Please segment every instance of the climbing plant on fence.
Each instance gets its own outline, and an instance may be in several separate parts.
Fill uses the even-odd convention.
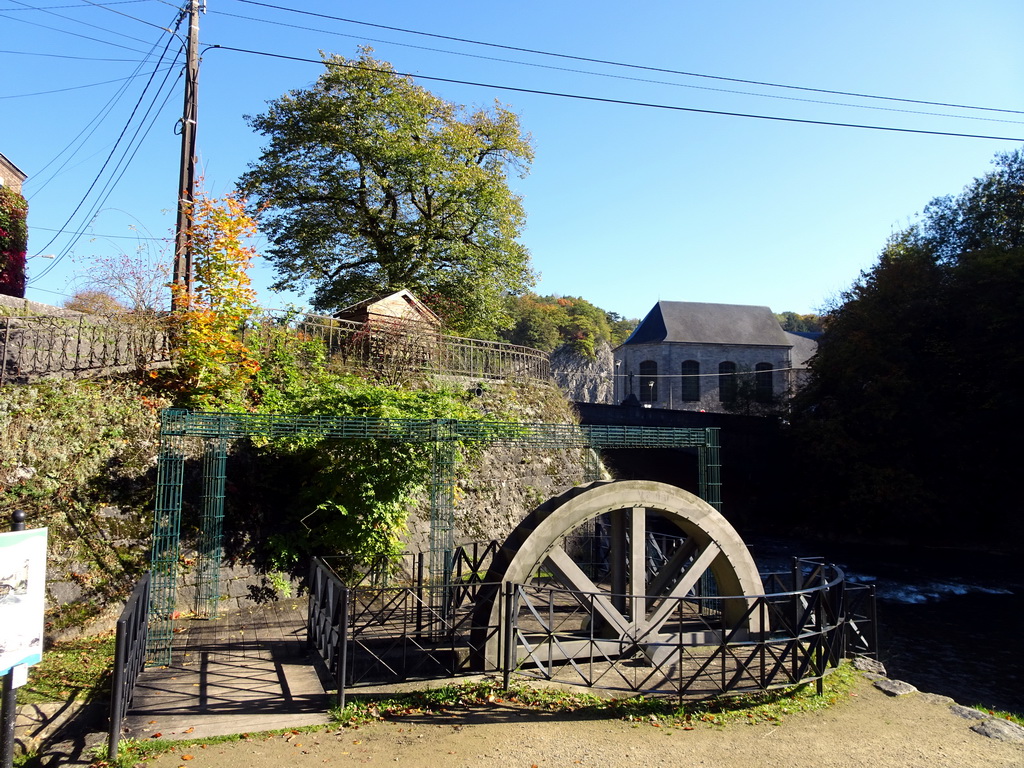
[[[365,500],[381,500],[377,480],[379,454],[366,450],[368,445],[391,444],[392,456],[404,457],[413,463],[393,472],[396,489],[425,469],[429,469],[430,527],[430,579],[440,585],[450,573],[454,543],[454,491],[459,446],[498,444],[525,444],[582,448],[592,460],[587,472],[590,480],[597,479],[600,466],[594,449],[630,447],[697,447],[700,461],[700,495],[717,508],[720,503],[720,468],[717,430],[638,427],[583,427],[571,424],[517,423],[435,418],[398,418],[387,416],[388,404],[379,403],[380,417],[352,417],[337,413],[336,406],[325,402],[322,410],[303,414],[208,413],[168,410],[163,413],[152,553],[153,590],[151,594],[150,661],[165,664],[170,655],[180,553],[180,530],[185,456],[188,440],[199,438],[204,442],[204,487],[197,612],[215,616],[219,598],[219,573],[226,480],[227,442],[243,438],[281,445],[317,446],[318,451],[330,443],[342,451],[346,442],[361,467],[341,471],[342,484]],[[325,519],[307,528],[327,530],[338,520],[341,503],[335,501],[317,510]],[[396,510],[386,498],[376,517],[378,525],[395,524],[386,517]]]

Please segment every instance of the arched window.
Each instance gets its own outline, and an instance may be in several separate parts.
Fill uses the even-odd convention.
[[[774,398],[772,364],[768,363],[758,363],[755,367],[755,399],[760,403],[771,403]]]
[[[657,363],[653,361],[644,361],[639,364],[639,372],[640,376],[639,385],[640,387],[639,398],[642,403],[655,403],[658,399],[657,372]]]
[[[685,402],[694,402],[700,400],[700,366],[698,361],[694,360],[687,360],[682,362],[681,367],[682,384],[681,389],[682,393],[680,398]]]
[[[736,363],[729,361],[719,363],[719,398],[722,403],[732,403],[736,401],[738,392],[738,380],[736,374],[737,368]]]

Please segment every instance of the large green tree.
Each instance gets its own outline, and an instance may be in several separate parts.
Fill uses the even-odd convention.
[[[413,291],[439,314],[454,332],[490,337],[508,321],[501,297],[525,290],[533,281],[527,249],[517,240],[526,221],[521,198],[509,188],[509,172],[525,175],[534,154],[516,114],[496,103],[492,109],[471,111],[440,99],[372,55],[365,47],[356,59],[324,55],[325,70],[315,84],[272,101],[264,114],[247,118],[254,129],[268,139],[261,156],[244,175],[240,183],[272,244],[267,254],[277,270],[277,289],[312,289],[312,304],[317,310],[330,311],[370,297],[405,288]]]
[[[959,196],[938,198],[927,207],[919,223],[891,238],[873,269],[864,272],[825,319],[825,330],[812,365],[812,382],[795,401],[794,422],[812,472],[811,495],[816,499],[818,520],[838,521],[875,535],[965,542],[1010,544],[1024,529],[1017,511],[1019,450],[1014,447],[1024,423],[1024,261],[1024,152],[998,155],[993,171],[969,184]]]

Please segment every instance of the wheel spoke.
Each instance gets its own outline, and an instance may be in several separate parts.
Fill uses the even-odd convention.
[[[695,539],[691,537],[679,546],[671,557],[660,570],[650,585],[648,594],[653,598],[661,596],[683,570],[687,562],[697,554],[699,548]]]
[[[722,637],[764,630],[760,617],[749,615],[754,598],[738,596],[760,595],[763,589],[757,569],[737,533],[717,511],[693,495],[674,487],[645,481],[622,481],[595,484],[593,488],[572,490],[541,506],[517,527],[505,545],[512,557],[489,575],[490,581],[527,584],[538,570],[548,570],[589,615],[578,626],[566,615],[557,627],[540,627],[556,638],[563,656],[591,655],[599,645],[607,661],[615,655],[629,656],[639,649],[652,658],[669,658],[686,644],[717,644]],[[664,549],[673,553],[647,578],[648,522],[654,523],[655,516],[679,529],[685,540]],[[585,561],[576,562],[563,541],[584,540],[595,527],[601,538],[592,549],[607,554],[608,577],[590,571]],[[687,598],[712,566],[722,606],[710,620],[702,617]],[[501,625],[501,602],[493,600],[480,606],[481,628]],[[484,652],[489,663],[500,664],[500,643],[488,636]]]
[[[629,633],[630,623],[614,605],[608,597],[582,570],[561,546],[556,546],[547,553],[545,563],[562,583],[566,587],[575,591],[574,597],[587,608],[595,611],[616,630],[620,637]]]
[[[654,612],[638,627],[637,639],[657,630],[664,624],[674,608],[678,607],[679,599],[686,596],[704,574],[721,551],[720,547],[714,542],[710,542],[679,580]]]
[[[630,610],[631,622],[634,627],[638,626],[646,614],[646,596],[647,592],[646,577],[646,508],[635,507],[630,512],[630,539],[629,544],[630,554],[628,566],[629,577],[628,594],[632,595]]]

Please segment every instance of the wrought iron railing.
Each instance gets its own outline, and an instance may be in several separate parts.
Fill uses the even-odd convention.
[[[474,582],[491,550],[485,546],[485,555],[468,568],[469,577],[446,584],[416,583],[400,586],[361,586],[348,589],[347,628],[342,652],[346,668],[335,680],[343,687],[416,679],[434,679],[479,672],[503,672],[507,683],[512,674],[557,682],[620,691],[701,699],[810,683],[818,684],[848,655],[877,653],[873,590],[868,586],[847,583],[841,569],[814,561],[798,561],[791,572],[764,575],[764,582],[775,592],[743,598],[747,614],[726,626],[720,609],[721,601],[734,598],[692,592],[682,598],[662,598],[675,604],[651,637],[610,637],[599,615],[593,614],[594,598],[583,593],[540,585]],[[492,615],[470,599],[484,594],[503,603],[495,625],[481,626],[482,617]],[[486,649],[499,639],[504,651],[495,659]],[[432,595],[438,589],[450,599],[445,603]],[[339,620],[324,623],[337,627]]]
[[[384,379],[415,373],[423,373],[481,379],[550,380],[549,356],[541,351],[516,345],[444,335],[432,327],[406,322],[356,322],[315,315],[287,313],[268,313],[245,328],[242,339],[267,351],[275,345],[297,345],[314,339],[322,342],[329,358]],[[168,316],[127,313],[121,315],[35,316],[0,317],[0,384],[19,383],[43,377],[76,377],[123,372],[172,362]]]
[[[248,335],[258,334],[261,344],[269,345],[316,339],[322,341],[330,358],[382,377],[414,372],[482,379],[551,380],[549,356],[540,350],[506,343],[451,336],[440,333],[437,328],[421,323],[403,320],[358,322],[308,314],[274,313],[246,331]],[[283,327],[291,329],[295,334],[273,333]]]
[[[844,576],[838,568],[817,563],[811,573],[768,575],[765,582],[788,589],[770,594],[742,597],[748,606],[745,617],[727,628],[713,610],[701,610],[702,601],[721,600],[692,594],[681,598],[660,598],[674,603],[667,621],[651,637],[604,637],[600,619],[583,606],[594,603],[589,596],[558,588],[528,585],[509,585],[504,665],[506,677],[511,673],[562,683],[637,693],[671,695],[682,698],[703,698],[760,691],[814,682],[821,691],[822,679],[849,653],[873,654],[873,608],[863,600],[870,593],[854,588],[855,599],[850,601]],[[748,625],[763,627],[759,632],[747,632]]]
[[[307,625],[307,647],[317,652],[326,666],[336,686],[338,707],[345,707],[346,649],[346,641],[349,631],[349,590],[329,565],[322,558],[313,558],[310,571]]]
[[[136,682],[146,663],[148,609],[151,574],[146,572],[133,590],[117,622],[115,654],[111,692],[111,701],[108,740],[108,757],[111,762],[116,761],[123,719],[130,708]]]
[[[0,316],[0,384],[25,382],[35,378],[56,377],[79,377],[124,372],[168,362],[171,358],[171,350],[165,324],[161,318],[151,315],[130,314],[122,316]]]
[[[428,584],[412,586],[352,589],[347,646],[348,664],[345,685],[351,686],[376,682],[437,679],[479,672],[496,672],[498,667],[488,667],[484,659],[485,645],[498,634],[498,626],[478,626],[474,602],[457,603],[445,600],[458,592],[459,584]]]

